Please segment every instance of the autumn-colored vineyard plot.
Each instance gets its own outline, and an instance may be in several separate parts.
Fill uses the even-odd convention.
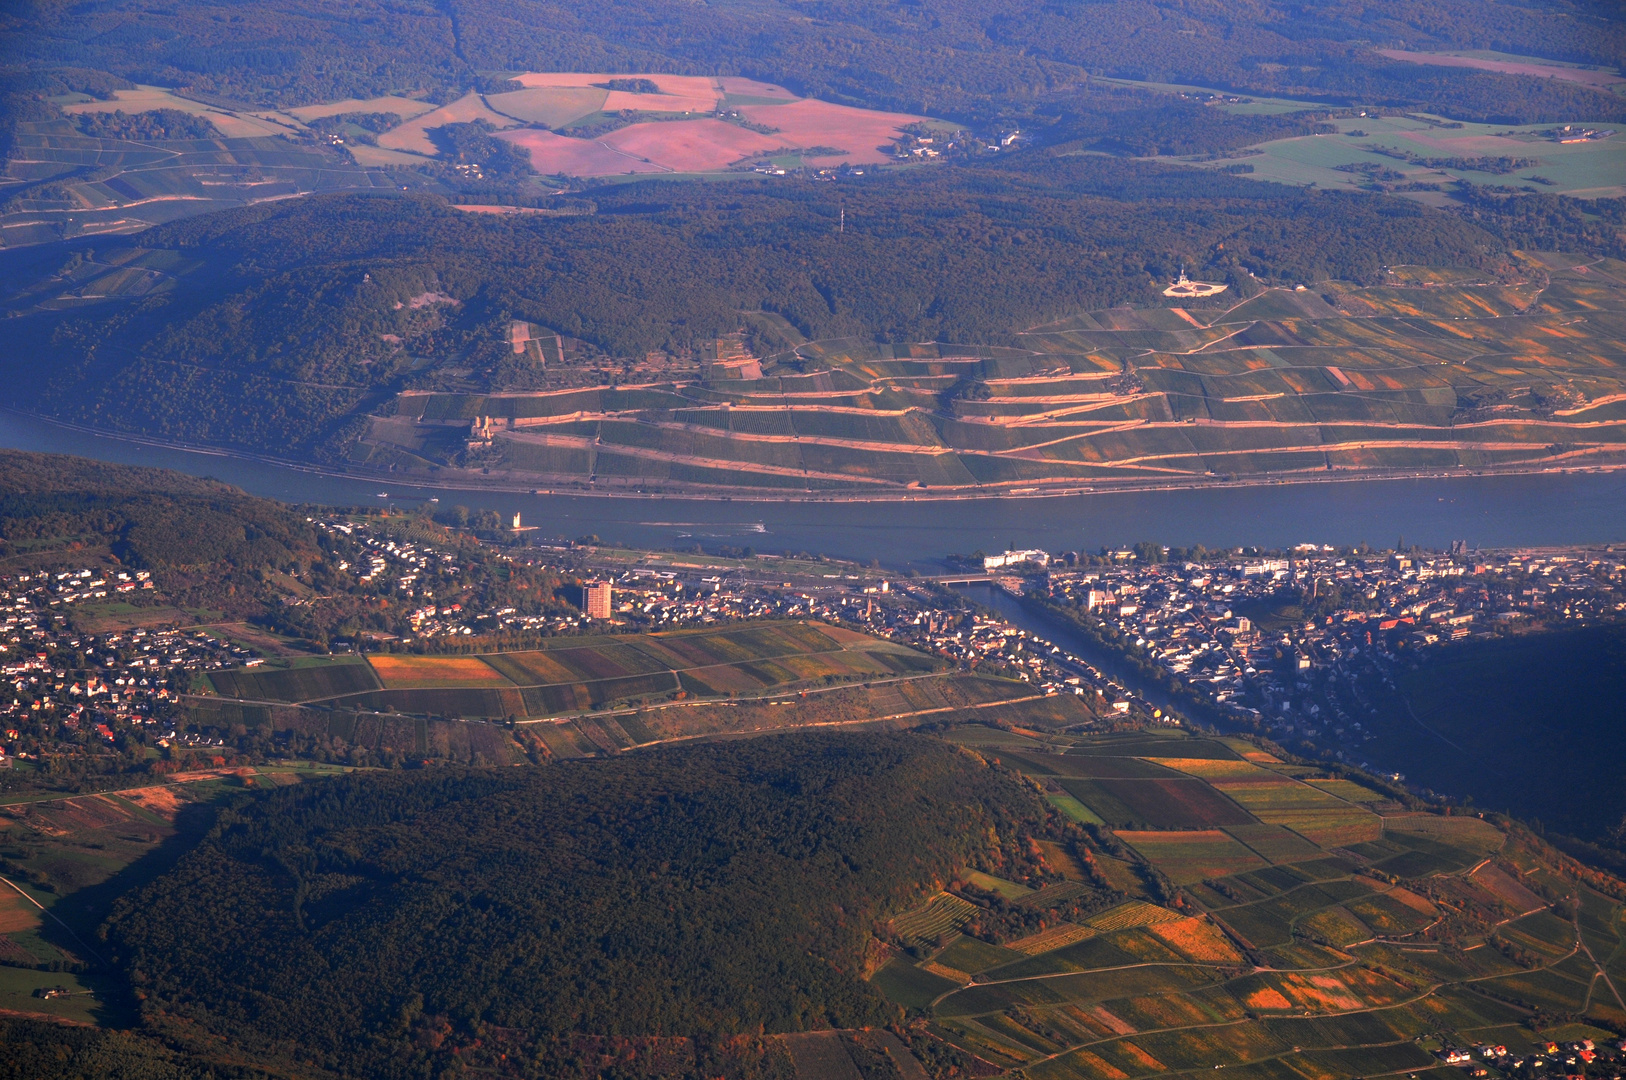
[[[450,656],[422,656],[391,654],[375,654],[369,661],[387,689],[403,689],[470,686],[500,686],[509,684],[503,675],[478,657]]]

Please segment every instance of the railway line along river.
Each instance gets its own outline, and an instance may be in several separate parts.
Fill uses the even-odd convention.
[[[1480,547],[1552,546],[1588,543],[1626,543],[1626,472],[1527,474],[1285,484],[1073,495],[905,502],[769,502],[667,497],[606,497],[456,489],[332,474],[286,464],[95,434],[15,412],[0,411],[0,447],[84,456],[111,462],[167,468],[224,481],[257,495],[298,503],[416,507],[428,501],[521,515],[539,540],[597,535],[608,541],[651,548],[745,546],[770,555],[788,550],[933,569],[946,552],[999,551],[1010,545],[1090,552],[1149,540],[1171,545],[1283,547],[1305,542],[1391,546],[1403,537],[1406,544],[1440,547],[1459,539]]]

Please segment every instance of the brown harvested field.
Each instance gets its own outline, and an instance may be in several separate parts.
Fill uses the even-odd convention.
[[[1166,908],[1138,900],[1131,900],[1087,919],[1088,925],[1102,933],[1133,928],[1151,926],[1159,923],[1176,921],[1185,917]]]
[[[519,75],[515,80],[525,87],[589,87],[615,79],[646,79],[656,84],[663,94],[694,97],[717,96],[715,82],[710,76],[688,76],[659,73],[624,74],[569,72],[532,72]]]
[[[39,831],[54,835],[129,823],[134,816],[128,808],[105,796],[93,795],[32,804],[29,825]]]
[[[1350,804],[1329,793],[1288,778],[1251,779],[1232,779],[1216,778],[1211,784],[1237,803],[1254,812],[1292,810],[1322,810],[1333,811],[1353,808]]]
[[[781,105],[742,106],[740,112],[750,120],[779,129],[779,134],[772,136],[782,145],[802,147],[832,147],[846,151],[841,155],[817,159],[822,163],[834,164],[839,161],[858,163],[878,163],[890,159],[890,145],[903,127],[926,118],[917,116],[870,111],[809,99],[805,99]]]
[[[1037,955],[1056,950],[1094,936],[1095,931],[1087,927],[1070,923],[1061,923],[1036,934],[1008,943],[1006,947],[1028,955]]]
[[[1053,869],[1061,873],[1067,881],[1086,882],[1091,879],[1070,851],[1061,844],[1053,841],[1038,841],[1046,863]]]
[[[766,683],[739,667],[732,664],[685,670],[683,678],[684,687],[694,686],[698,692],[722,694],[746,692],[762,688]]]
[[[724,76],[717,80],[724,92],[731,95],[779,98],[788,101],[796,100],[795,95],[783,87],[739,76]]]
[[[757,153],[769,151],[795,144],[778,135],[766,135],[715,119],[708,118],[694,121],[635,124],[604,136],[599,142],[631,157],[643,158],[673,171],[684,172],[715,171]]]
[[[492,112],[477,94],[472,92],[450,104],[421,115],[379,136],[378,145],[386,149],[411,152],[432,156],[438,152],[426,133],[428,129],[454,123],[466,123],[482,118],[497,128],[512,127],[516,121]]]
[[[602,89],[590,87],[539,87],[488,96],[487,101],[494,110],[527,122],[543,124],[549,127],[558,127],[604,108],[608,92]]]
[[[1102,1005],[1097,1005],[1083,1011],[1113,1034],[1133,1034],[1136,1030],[1134,1026],[1116,1015]]]
[[[486,658],[486,662],[506,676],[517,685],[524,686],[556,684],[578,681],[579,677],[574,671],[550,657],[546,652],[499,653]]]
[[[678,94],[666,92],[655,94],[636,93],[623,91],[609,91],[603,109],[612,112],[626,110],[645,112],[691,113],[711,113],[716,107],[719,96],[715,89],[708,86],[704,92]]]
[[[1288,828],[1322,847],[1333,847],[1379,839],[1382,833],[1382,820],[1375,815],[1351,808],[1347,810],[1264,810],[1256,811],[1260,820]]]
[[[1573,82],[1605,89],[1626,82],[1626,78],[1610,72],[1566,67],[1536,62],[1521,62],[1390,49],[1374,50],[1384,57],[1426,65],[1471,68],[1508,74],[1525,75]]]
[[[168,784],[128,790],[118,792],[119,796],[172,822],[186,800],[180,798],[176,789]]]
[[[1425,898],[1403,887],[1395,886],[1384,894],[1414,911],[1432,918],[1439,913],[1433,904]]]
[[[223,778],[231,776],[246,777],[255,775],[255,769],[247,767],[220,768],[196,770],[171,774],[169,778],[170,782],[176,784],[183,784]]]
[[[387,689],[401,689],[470,686],[509,686],[503,675],[479,658],[470,656],[421,656],[376,654],[369,657],[369,663]]]
[[[1226,831],[1261,856],[1273,863],[1304,861],[1325,857],[1324,851],[1301,836],[1279,825],[1261,823],[1249,825],[1230,826]]]
[[[1276,781],[1276,775],[1254,764],[1240,760],[1193,758],[1174,758],[1152,757],[1147,760],[1174,770],[1207,779],[1255,779],[1263,781]]]
[[[11,887],[0,885],[0,934],[34,929],[40,925],[41,921],[39,910],[23,896]]]
[[[394,96],[365,99],[347,99],[326,104],[305,106],[285,110],[289,115],[306,122],[311,120],[348,113],[390,113],[407,120],[432,111],[436,108],[432,103]]]
[[[1194,917],[1149,926],[1147,930],[1166,944],[1195,961],[1222,963],[1239,962],[1243,957],[1221,931],[1205,918]]]
[[[1486,864],[1471,874],[1471,880],[1517,912],[1524,913],[1546,906],[1543,900],[1502,869],[1492,864]]]
[[[663,167],[619,152],[596,141],[568,138],[538,129],[520,129],[500,133],[499,137],[530,150],[533,168],[544,175],[593,176],[616,175],[631,173],[654,173],[666,171]]]

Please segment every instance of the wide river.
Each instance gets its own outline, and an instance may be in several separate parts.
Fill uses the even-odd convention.
[[[66,428],[19,413],[0,411],[0,447],[84,456],[117,463],[162,467],[228,482],[256,495],[297,503],[416,507],[428,499],[522,517],[543,539],[599,535],[603,540],[650,548],[748,546],[769,554],[788,550],[925,568],[949,552],[996,551],[1010,545],[1091,552],[1146,540],[1172,545],[1285,547],[1304,542],[1390,546],[1403,536],[1406,543],[1439,548],[1456,539],[1487,547],[1626,542],[1626,472],[1360,481],[1032,498],[876,503],[731,502],[677,497],[621,498],[491,492],[335,476],[247,458],[151,445]]]

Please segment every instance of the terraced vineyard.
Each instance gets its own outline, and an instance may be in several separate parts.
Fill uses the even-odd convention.
[[[187,705],[199,722],[296,732],[378,750],[497,763],[521,759],[540,746],[554,757],[581,757],[705,735],[726,735],[783,729],[888,723],[902,726],[975,717],[1017,723],[1078,724],[1096,717],[1084,698],[1071,695],[1042,696],[1022,682],[958,672],[936,658],[890,642],[820,623],[764,622],[696,631],[552,639],[545,650],[467,655],[374,654],[366,657],[305,658],[210,673],[211,693],[192,696]],[[462,722],[475,719],[511,720],[513,728]]]
[[[1526,259],[1514,281],[1486,283],[1456,271],[1399,266],[1376,288],[1324,282],[1303,291],[1271,289],[1226,309],[1111,309],[1028,330],[1003,347],[808,341],[748,364],[712,365],[702,380],[491,396],[413,391],[393,399],[352,454],[356,464],[411,470],[451,464],[480,473],[481,480],[649,491],[748,487],[777,492],[943,493],[1211,482],[1221,478],[1581,466],[1626,461],[1626,386],[1619,361],[1626,346],[1626,263],[1545,255]],[[800,337],[787,323],[777,329],[791,341]]]
[[[1081,784],[1165,786],[1177,775],[1205,788],[1208,802],[1185,801],[1180,813],[1206,807],[1209,820],[1162,831],[1102,829],[1074,840],[1072,859],[1046,844],[1047,859],[1074,887],[1029,893],[1016,903],[1059,910],[1060,899],[1092,894],[1117,905],[1083,916],[1056,914],[1041,932],[1008,941],[955,935],[952,925],[974,932],[976,916],[929,920],[934,941],[915,931],[959,891],[987,906],[987,876],[895,921],[891,931],[913,949],[881,969],[872,983],[914,1015],[922,1030],[979,1059],[987,1069],[1042,1080],[1096,1080],[1225,1070],[1252,1080],[1313,1080],[1404,1073],[1450,1076],[1437,1055],[1446,1048],[1502,1044],[1514,1055],[1541,1052],[1549,1041],[1604,1040],[1626,1020],[1625,884],[1570,862],[1516,823],[1408,810],[1382,791],[1279,761],[1240,740],[1194,738],[1181,733],[1050,737],[1043,752],[969,731],[949,735],[1057,790],[1067,789],[1109,824],[1138,799]]]

